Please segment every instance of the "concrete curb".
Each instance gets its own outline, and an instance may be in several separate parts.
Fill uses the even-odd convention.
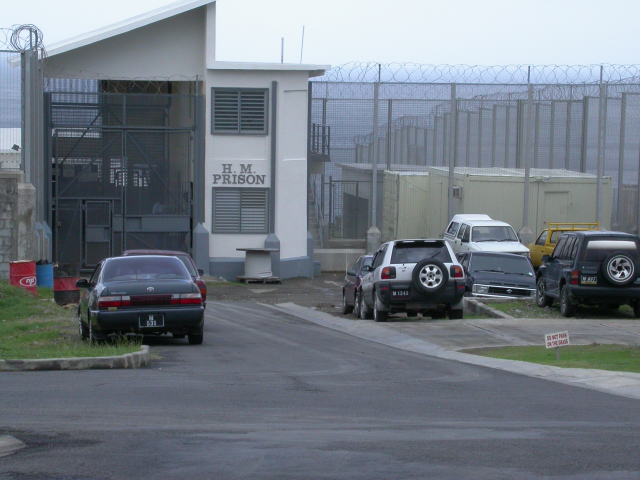
[[[465,312],[481,315],[485,315],[491,318],[514,318],[514,317],[491,307],[485,303],[488,300],[482,301],[472,297],[464,297],[464,308]],[[501,303],[514,300],[508,299],[503,301],[493,302],[491,303]]]
[[[7,435],[2,435],[4,436],[0,436],[0,457],[8,456],[14,453],[18,450],[26,446],[23,442],[11,436]]]
[[[0,371],[27,371],[50,370],[71,370],[94,369],[138,368],[150,365],[150,355],[148,346],[142,345],[140,351],[122,355],[109,357],[81,357],[49,359],[21,360],[0,360]]]
[[[334,330],[389,346],[417,353],[523,375],[636,399],[640,399],[640,374],[636,373],[619,372],[591,369],[567,368],[535,364],[521,361],[497,359],[453,351],[429,342],[392,330],[371,322],[357,322],[314,310],[291,303],[282,303],[275,305],[262,305]]]

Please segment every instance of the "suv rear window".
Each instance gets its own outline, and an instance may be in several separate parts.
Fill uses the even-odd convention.
[[[436,258],[443,262],[448,263],[452,261],[447,247],[441,242],[405,242],[401,243],[397,243],[394,247],[391,259],[391,264],[412,263],[416,263],[425,258]]]
[[[639,253],[638,242],[632,239],[593,239],[588,241],[584,252],[582,258],[583,261],[594,262],[601,262],[609,255],[615,252],[622,252],[627,254],[635,261],[637,261],[639,257]]]

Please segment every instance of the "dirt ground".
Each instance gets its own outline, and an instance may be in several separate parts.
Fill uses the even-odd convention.
[[[272,283],[253,283],[249,284],[234,282],[217,281],[211,277],[204,277],[208,288],[207,298],[212,301],[233,302],[252,302],[270,304],[274,304],[290,302],[306,307],[333,314],[341,314],[342,292],[342,286],[345,274],[341,273],[326,272],[314,278],[299,278],[282,280],[282,284]]]

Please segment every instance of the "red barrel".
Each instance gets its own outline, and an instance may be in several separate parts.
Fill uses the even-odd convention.
[[[80,298],[80,292],[75,282],[79,279],[79,264],[58,264],[53,266],[53,286],[54,300],[58,305],[77,304]]]
[[[18,261],[10,262],[10,284],[22,287],[37,297],[37,291],[36,266],[35,261],[24,260]]]

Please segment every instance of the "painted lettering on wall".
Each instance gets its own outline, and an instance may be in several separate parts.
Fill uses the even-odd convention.
[[[213,185],[264,185],[265,181],[266,175],[262,174],[258,174],[253,171],[253,164],[240,164],[240,170],[238,171],[233,169],[233,164],[222,164],[222,172],[217,174],[213,174]]]

